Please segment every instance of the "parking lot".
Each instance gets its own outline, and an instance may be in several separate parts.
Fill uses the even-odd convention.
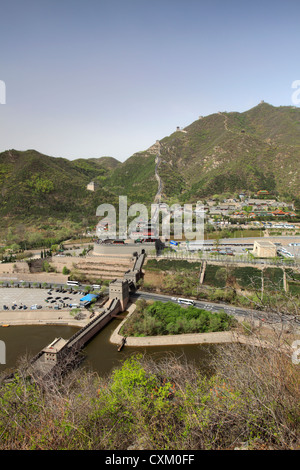
[[[33,305],[41,306],[43,310],[51,310],[60,307],[60,309],[70,309],[70,304],[79,304],[81,299],[84,295],[83,293],[73,292],[71,293],[65,290],[61,292],[57,289],[48,290],[50,289],[28,288],[6,288],[4,287],[0,289],[0,310],[8,310],[3,306],[5,306],[10,310],[30,310]]]

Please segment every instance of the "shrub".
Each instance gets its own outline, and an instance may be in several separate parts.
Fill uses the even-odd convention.
[[[194,333],[198,333],[228,330],[236,324],[235,319],[224,312],[213,313],[191,306],[185,308],[171,302],[164,303],[157,301],[149,305],[144,300],[143,303],[139,303],[136,311],[134,315],[130,317],[122,327],[121,334],[128,336],[151,336],[171,334]]]
[[[65,265],[62,270],[62,274],[66,275],[70,274],[70,271]]]
[[[130,448],[136,450],[227,450],[239,448],[246,442],[248,449],[264,449],[287,450],[299,448],[299,372],[296,365],[275,349],[267,349],[228,345],[217,350],[208,376],[186,361],[170,355],[158,361],[142,355],[132,356],[105,378],[81,369],[74,370],[62,381],[60,376],[44,382],[28,373],[26,364],[19,369],[14,381],[0,384],[0,449],[21,450],[126,450]]]

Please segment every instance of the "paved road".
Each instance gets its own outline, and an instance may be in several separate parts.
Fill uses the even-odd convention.
[[[198,308],[204,309],[208,311],[214,312],[218,312],[224,310],[228,315],[232,315],[236,317],[244,317],[250,320],[258,320],[269,323],[279,323],[282,321],[286,323],[287,322],[291,321],[291,317],[287,315],[282,315],[279,319],[278,315],[270,313],[262,312],[257,310],[245,309],[231,305],[227,304],[209,302],[196,300],[194,305]],[[170,296],[139,291],[136,293],[131,295],[132,298],[142,298],[146,300],[155,300],[165,302],[171,301],[172,302],[177,303],[177,298]],[[296,325],[300,325],[300,320],[295,320]]]

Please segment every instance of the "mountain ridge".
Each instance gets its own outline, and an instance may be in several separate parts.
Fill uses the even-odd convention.
[[[288,190],[293,195],[299,197],[299,174],[297,166],[300,154],[300,109],[292,107],[274,107],[266,103],[262,103],[257,106],[243,113],[227,112],[219,112],[198,120],[183,129],[185,132],[176,132],[161,140],[162,148],[161,153],[162,163],[160,172],[162,179],[165,183],[165,197],[174,196],[174,190],[186,200],[194,193],[195,197],[203,197],[219,193],[248,189],[254,191],[261,189],[268,189],[282,194]],[[174,181],[177,179],[178,185],[174,189]],[[289,173],[294,175],[289,179]]]
[[[162,200],[166,202],[192,202],[218,194],[233,194],[246,190],[254,192],[264,189],[275,195],[299,200],[300,177],[299,173],[300,149],[300,108],[288,106],[276,107],[263,102],[243,113],[222,111],[203,117],[157,141],[146,150],[134,154],[123,162],[111,157],[69,159],[47,156],[33,149],[24,151],[12,149],[0,153],[0,176],[1,198],[0,214],[2,219],[2,226],[11,226],[22,220],[35,226],[50,217],[62,221],[66,219],[79,223],[83,218],[88,222],[95,221],[96,207],[103,202],[118,204],[118,195],[127,195],[129,203],[151,204],[157,192],[158,184],[156,169],[162,183]],[[96,192],[87,191],[87,184],[91,181],[99,183]]]

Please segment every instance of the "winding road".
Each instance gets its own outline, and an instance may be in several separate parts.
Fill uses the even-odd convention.
[[[198,308],[213,312],[217,312],[224,311],[229,315],[237,317],[243,317],[249,320],[259,320],[262,322],[270,323],[274,324],[279,323],[287,323],[293,321],[298,325],[300,325],[300,321],[296,319],[292,318],[288,315],[279,315],[274,313],[242,308],[238,307],[228,304],[217,303],[202,301],[195,300],[194,306]],[[171,296],[159,294],[150,293],[142,291],[138,291],[137,293],[131,294],[132,300],[141,298],[147,300],[152,300],[164,302],[172,302],[177,303],[177,298]]]

